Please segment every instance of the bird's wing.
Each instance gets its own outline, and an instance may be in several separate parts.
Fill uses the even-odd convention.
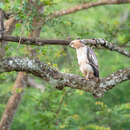
[[[97,77],[99,77],[99,72],[98,65],[98,61],[94,52],[90,47],[87,47],[87,56],[89,63],[93,68],[94,72],[94,75]]]

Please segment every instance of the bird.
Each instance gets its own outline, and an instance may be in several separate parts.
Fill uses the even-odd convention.
[[[90,47],[85,45],[84,42],[85,44],[85,40],[74,40],[72,41],[71,41],[69,45],[73,48],[77,49],[76,50],[77,55],[78,63],[80,67],[80,71],[82,72],[85,77],[86,80],[92,79],[96,79],[94,80],[99,81],[99,72],[98,61],[94,52]]]

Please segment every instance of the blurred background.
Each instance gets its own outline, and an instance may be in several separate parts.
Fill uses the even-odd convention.
[[[13,130],[77,130],[130,130],[130,81],[125,81],[106,93],[103,98],[95,98],[90,94],[81,90],[78,90],[67,88],[61,91],[56,89],[52,86],[39,78],[30,75],[36,83],[41,85],[43,89],[37,89],[30,85],[28,85],[25,89],[23,97],[15,116],[11,128]],[[108,5],[95,7],[85,10],[80,11],[49,20],[42,25],[40,36],[41,39],[56,39],[73,40],[79,38],[83,39],[102,38],[130,51],[130,4],[122,4],[120,5]],[[38,14],[37,8],[28,0],[4,0],[0,2],[0,7],[6,11],[13,14],[18,21],[12,35],[24,37],[28,37],[31,30],[33,30],[32,21],[38,16],[43,20],[47,18],[49,13],[50,14],[60,10],[67,9],[86,2],[94,2],[97,0],[36,0],[37,4],[42,3],[44,7],[42,14]],[[28,47],[15,43],[8,43],[5,47],[5,57],[12,56],[19,56],[24,57],[29,55],[30,47],[35,53],[35,57],[45,63],[57,68],[61,72],[77,74],[82,76],[78,64],[75,50],[67,46],[50,45],[42,46],[32,46]],[[105,77],[112,73],[130,66],[130,59],[116,52],[107,50],[102,48],[94,48],[98,59],[101,78]],[[17,74],[16,72],[6,73],[0,74],[0,115],[1,117],[7,102],[11,95],[11,91],[15,81]]]

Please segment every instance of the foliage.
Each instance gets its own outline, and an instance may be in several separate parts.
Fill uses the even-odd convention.
[[[61,91],[54,88],[48,84],[39,79],[35,77],[36,82],[44,84],[46,88],[44,92],[40,92],[40,91],[30,87],[26,89],[21,103],[12,124],[12,130],[59,130],[130,130],[130,88],[129,90],[130,82],[128,81],[123,83],[119,85],[107,93],[106,93],[104,97],[100,99],[96,99],[88,93],[80,90],[75,90],[67,88]],[[59,17],[47,22],[42,28],[41,35],[40,37],[43,39],[64,39],[89,38],[98,38],[100,37],[119,45],[130,44],[129,40],[130,28],[129,29],[130,21],[130,15],[128,11],[130,9],[130,5],[117,5],[112,6],[103,6],[89,9],[65,16]],[[51,65],[57,68],[63,72],[72,73],[82,75],[79,70],[77,62],[76,55],[74,50],[68,47],[58,46],[50,46],[36,47],[32,46],[32,48],[35,48],[37,53],[37,57],[42,61]],[[0,3],[0,7],[7,11],[14,13],[17,19],[24,21],[21,23],[17,23],[16,28],[13,35],[27,36],[32,28],[32,19],[38,15],[37,10],[33,5],[29,5],[28,0],[18,0],[10,1],[6,0]],[[108,75],[117,70],[122,69],[130,66],[130,61],[128,58],[114,52],[103,49],[95,49],[99,61],[100,71],[100,76],[104,77]],[[1,116],[3,112],[8,99],[11,94],[11,89],[15,80],[16,72],[0,74],[0,89],[1,93],[0,98],[0,114]],[[88,2],[88,0],[63,0],[65,1],[57,0],[41,0],[38,2],[44,4],[45,8],[44,13],[40,17],[46,18],[48,14],[52,13],[57,10],[64,9],[71,7],[80,3]],[[6,46],[6,56],[24,56],[29,53],[25,46],[11,43]],[[124,16],[127,12],[128,15],[125,19]]]

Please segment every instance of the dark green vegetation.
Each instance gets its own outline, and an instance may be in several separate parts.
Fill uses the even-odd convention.
[[[91,95],[83,91],[66,88],[64,90],[60,91],[54,88],[47,83],[36,77],[34,77],[37,83],[42,83],[45,87],[45,91],[43,92],[35,88],[30,87],[26,87],[22,101],[20,104],[13,121],[12,126],[12,130],[61,130],[59,129],[68,130],[130,130],[130,80],[122,83],[106,93],[104,97],[96,99]],[[75,13],[57,18],[47,22],[42,28],[40,38],[45,39],[70,39],[83,38],[103,38],[116,44],[123,47],[129,45],[126,49],[130,51],[130,5],[126,4],[127,5],[109,5],[91,8],[87,10],[83,10]],[[80,72],[77,62],[75,50],[71,49],[70,47],[58,46],[50,46],[36,47],[32,46],[32,48],[35,48],[37,53],[37,57],[42,61],[51,65],[57,68],[62,72],[64,72],[82,75]],[[14,13],[17,19],[23,20],[23,23],[18,22],[15,29],[12,35],[23,36],[27,37],[29,33],[32,28],[31,24],[33,17],[38,16],[37,12],[33,6],[32,10],[28,8],[27,0],[23,0],[22,2],[19,0],[10,1],[6,0],[6,1],[0,3],[0,7],[9,12],[10,11]],[[115,52],[109,51],[105,49],[95,49],[96,54],[98,58],[100,70],[100,77],[104,77],[116,71],[130,66],[130,62],[129,58]],[[11,90],[15,80],[17,74],[15,71],[10,73],[5,73],[0,75],[0,115],[2,115],[6,104],[11,94]],[[46,6],[44,10],[43,19],[46,18],[46,15],[60,9],[65,9],[89,0],[52,0],[40,0],[42,3],[43,1]],[[24,56],[28,54],[28,52],[24,45],[20,45],[16,44],[8,44],[6,47],[6,56]],[[26,12],[30,12],[30,16],[26,16]]]

